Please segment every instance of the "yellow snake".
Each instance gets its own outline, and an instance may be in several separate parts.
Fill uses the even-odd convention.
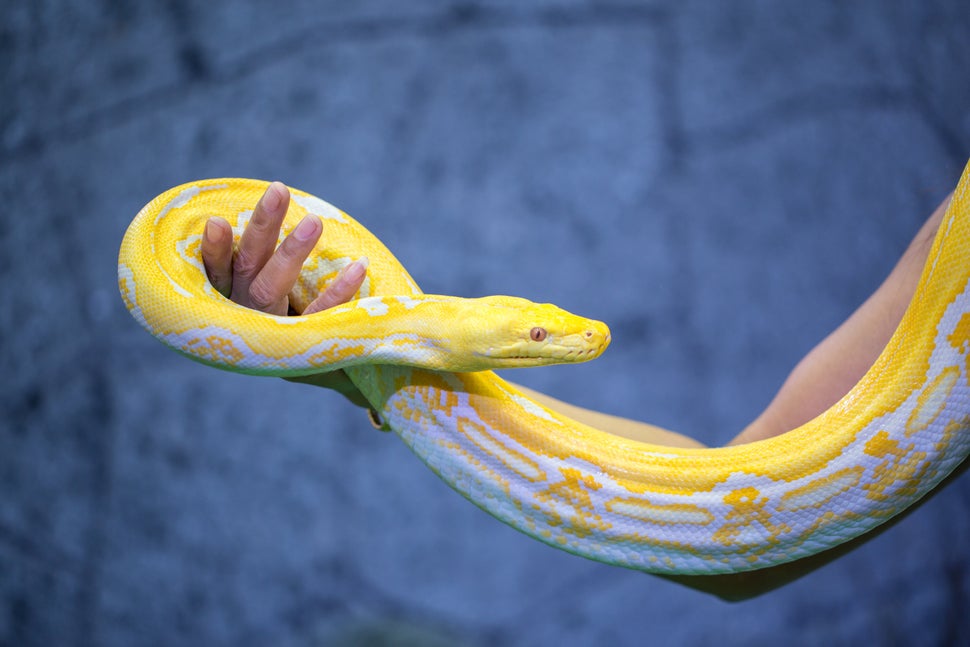
[[[583,425],[536,403],[486,369],[592,359],[610,342],[605,325],[510,296],[470,300],[425,295],[382,243],[348,215],[317,198],[294,189],[282,237],[308,212],[324,220],[325,238],[307,261],[290,299],[301,310],[348,263],[364,255],[371,259],[358,301],[308,316],[280,317],[249,310],[220,296],[206,280],[199,251],[204,222],[209,216],[224,216],[240,234],[268,183],[241,179],[204,180],[176,187],[155,198],[136,217],[124,237],[119,257],[119,287],[128,310],[149,332],[174,349],[206,364],[247,373],[285,376],[344,369],[381,418],[438,475],[461,494],[496,517],[542,542],[598,561],[668,575],[729,573],[763,568],[815,554],[865,533],[911,506],[965,460],[970,447],[970,169],[968,165],[941,224],[916,291],[900,325],[873,366],[843,399],[812,421],[779,437],[739,446],[711,449],[684,449],[644,444]]]

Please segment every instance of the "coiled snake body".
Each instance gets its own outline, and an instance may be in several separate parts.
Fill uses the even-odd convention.
[[[807,424],[775,438],[723,449],[684,449],[650,445],[598,431],[541,406],[486,369],[592,359],[610,342],[605,325],[509,296],[470,300],[425,295],[382,243],[349,216],[320,200],[296,190],[282,231],[287,234],[307,212],[324,219],[325,240],[306,263],[290,300],[302,309],[344,265],[365,254],[371,261],[357,301],[309,316],[275,317],[235,305],[211,289],[201,265],[200,242],[205,218],[222,215],[240,234],[267,182],[232,179],[200,181],[174,188],[153,200],[136,217],[125,235],[119,258],[119,287],[128,309],[141,324],[163,342],[194,359],[229,370],[268,375],[299,375],[343,368],[385,423],[436,473],[461,494],[496,517],[542,542],[598,561],[661,574],[717,574],[758,569],[812,555],[870,531],[919,500],[968,457],[970,445],[970,169],[968,165],[941,224],[916,291],[897,330],[871,369],[841,401]]]

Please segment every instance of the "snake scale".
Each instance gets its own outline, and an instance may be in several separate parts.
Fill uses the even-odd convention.
[[[205,278],[199,249],[205,219],[220,215],[230,222],[238,238],[267,182],[235,179],[202,180],[168,190],[144,207],[127,230],[119,255],[119,288],[129,312],[155,337],[189,357],[227,370],[266,375],[299,375],[343,368],[384,422],[447,484],[492,515],[542,542],[602,562],[667,575],[735,573],[776,565],[824,551],[870,531],[915,503],[965,460],[970,448],[970,169],[968,165],[939,228],[916,291],[897,330],[870,370],[841,400],[812,421],[778,437],[728,448],[684,449],[651,445],[612,435],[567,418],[531,400],[487,369],[593,359],[610,341],[605,325],[510,296],[472,299],[425,295],[382,243],[348,215],[317,198],[295,189],[281,237],[309,212],[323,219],[326,234],[304,266],[290,299],[301,310],[347,263],[366,254],[371,263],[356,301],[309,316],[278,317],[243,308],[218,295]]]

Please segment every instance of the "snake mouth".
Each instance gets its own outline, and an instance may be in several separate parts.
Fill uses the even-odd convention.
[[[551,363],[556,362],[583,361],[583,358],[594,359],[599,353],[594,354],[594,350],[590,350],[577,353],[572,352],[557,356],[535,355],[512,355],[501,358],[516,361],[545,360]]]
[[[500,368],[513,368],[584,362],[598,357],[610,343],[609,328],[602,322],[577,316],[550,304],[538,304],[514,297],[499,297],[475,299],[475,308],[461,315],[460,326],[465,332],[464,340],[465,346],[483,367]]]
[[[611,340],[609,332],[599,332],[585,331],[581,333],[567,335],[557,341],[549,340],[541,343],[531,342],[522,342],[503,349],[492,349],[491,356],[494,360],[512,367],[520,367],[585,362],[596,358],[604,352]]]

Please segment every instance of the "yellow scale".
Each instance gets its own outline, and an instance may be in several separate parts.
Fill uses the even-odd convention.
[[[940,227],[915,294],[895,334],[869,371],[844,398],[811,422],[780,436],[744,445],[712,449],[687,449],[645,444],[585,426],[535,402],[487,369],[593,359],[610,341],[605,325],[544,305],[504,296],[473,300],[425,295],[384,245],[351,217],[317,198],[296,190],[281,235],[287,234],[309,212],[325,220],[326,247],[318,244],[290,298],[300,310],[353,259],[368,256],[367,277],[356,301],[308,316],[278,317],[243,308],[216,293],[205,278],[200,255],[201,232],[208,216],[224,216],[240,234],[268,183],[241,179],[204,180],[173,188],[149,203],[136,217],[125,235],[119,258],[119,287],[129,311],[154,336],[191,358],[231,371],[267,375],[301,375],[343,368],[383,421],[434,471],[465,497],[506,523],[546,543],[598,561],[668,575],[731,573],[768,567],[822,552],[866,533],[913,505],[962,463],[970,452],[970,291],[970,169],[968,165]],[[544,330],[539,342],[529,336],[535,328]]]

